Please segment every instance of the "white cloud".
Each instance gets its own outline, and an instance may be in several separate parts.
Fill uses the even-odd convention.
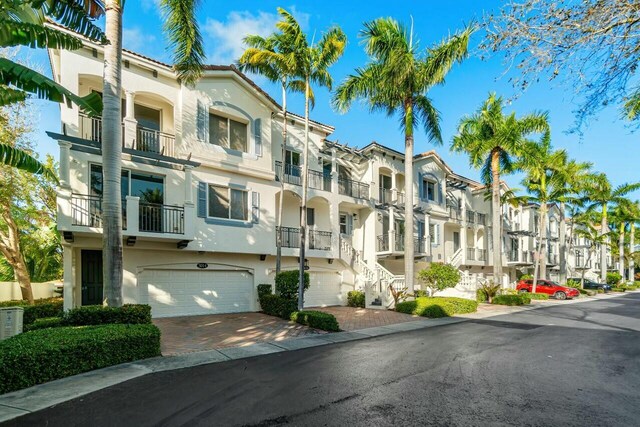
[[[141,6],[144,12],[149,12],[152,10],[154,10],[160,14],[160,0],[141,0]]]
[[[210,18],[207,18],[204,28],[204,32],[210,37],[206,44],[212,47],[213,54],[209,55],[209,60],[215,64],[230,64],[239,58],[244,50],[244,46],[242,41],[244,37],[250,34],[255,34],[263,36],[267,36],[276,30],[275,26],[280,16],[276,13],[268,13],[260,11],[254,13],[247,11],[232,11],[227,16],[225,20],[221,21]],[[290,10],[298,20],[303,29],[307,27],[309,22],[309,14],[299,12],[292,8]]]
[[[140,51],[147,50],[156,41],[156,37],[154,35],[145,33],[141,28],[137,27],[130,28],[124,28],[122,36],[123,40],[123,47],[135,51]]]

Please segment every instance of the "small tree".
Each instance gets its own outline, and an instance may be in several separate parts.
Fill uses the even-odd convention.
[[[489,304],[491,304],[493,299],[500,291],[502,287],[500,283],[497,283],[493,281],[486,281],[481,284],[478,288],[481,292],[483,292],[486,297]]]
[[[460,282],[460,273],[458,269],[449,264],[439,263],[432,263],[429,268],[421,270],[418,274],[418,278],[429,290],[430,297],[435,293],[435,292],[454,287]]]
[[[297,301],[298,296],[299,274],[297,270],[289,271],[282,272],[276,275],[275,284],[276,294],[277,294],[286,299]],[[310,286],[310,278],[309,273],[305,272],[304,275],[304,290],[306,291]]]
[[[606,274],[606,281],[608,285],[614,286],[618,285],[622,279],[622,275],[617,272],[609,272],[607,273]]]

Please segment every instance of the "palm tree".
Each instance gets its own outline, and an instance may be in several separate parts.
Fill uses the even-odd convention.
[[[628,272],[628,277],[630,281],[635,281],[635,258],[636,254],[635,247],[635,232],[636,224],[640,218],[640,206],[638,201],[634,201],[629,207],[628,211],[630,218],[629,225],[630,229],[629,234],[629,249]]]
[[[103,178],[103,282],[106,304],[110,306],[122,306],[122,280],[123,276],[122,251],[121,186],[121,128],[122,20],[124,0],[104,0],[105,16],[105,32],[108,42],[104,49],[104,68],[102,132]],[[188,85],[193,85],[200,78],[205,57],[201,36],[196,17],[197,0],[161,0],[160,4],[165,18],[164,29],[173,50],[174,68],[180,81]]]
[[[282,33],[275,33],[265,38],[258,35],[249,35],[243,40],[247,48],[238,61],[239,66],[241,70],[261,74],[273,82],[280,82],[282,91],[282,104],[281,109],[282,117],[282,172],[284,172],[287,135],[287,91],[290,87],[289,83],[297,74],[297,64],[291,46],[287,46],[286,39]],[[278,231],[276,235],[276,276],[281,270],[282,233]],[[284,178],[280,176],[281,191],[278,217],[277,230],[281,229],[284,199]]]
[[[413,214],[414,204],[413,172],[414,132],[416,128],[422,125],[429,140],[442,144],[439,113],[427,96],[428,91],[435,86],[443,84],[446,76],[453,66],[467,57],[469,39],[475,28],[469,27],[436,45],[425,50],[420,51],[418,41],[413,39],[413,32],[391,18],[380,18],[365,24],[360,34],[370,61],[364,68],[359,68],[342,83],[336,92],[333,101],[336,108],[343,112],[349,109],[353,101],[359,99],[366,100],[371,111],[383,111],[389,116],[398,116],[405,141],[405,207],[404,266],[406,281],[409,293],[413,293],[414,283],[414,218]]]
[[[613,208],[611,215],[611,223],[613,224],[613,228],[617,231],[618,241],[618,256],[619,264],[618,271],[624,281],[625,278],[625,237],[627,225],[630,225],[635,219],[634,214],[635,216],[634,208],[636,207],[635,203],[628,199],[624,198],[619,201]],[[632,250],[630,247],[630,253]]]
[[[481,169],[482,178],[486,185],[491,185],[492,199],[492,228],[494,280],[503,283],[502,266],[501,236],[502,232],[501,200],[500,196],[501,186],[500,178],[501,174],[513,172],[513,160],[523,157],[527,138],[530,134],[544,132],[548,129],[547,113],[533,113],[520,118],[516,117],[515,113],[508,115],[503,114],[503,99],[492,93],[479,109],[476,114],[462,119],[459,125],[459,133],[453,138],[452,150],[456,152],[466,152],[470,158],[470,166]]]
[[[592,174],[586,183],[585,195],[590,202],[587,206],[587,211],[601,210],[601,227],[600,232],[602,236],[607,237],[609,232],[608,219],[608,208],[610,204],[617,204],[625,200],[625,196],[631,192],[640,189],[640,183],[624,184],[620,185],[616,188],[612,188],[611,184],[605,173]],[[607,264],[607,255],[606,246],[609,245],[609,239],[605,238],[601,247],[600,260],[600,265],[601,269],[600,278],[602,282],[606,282]]]
[[[583,288],[585,275],[588,266],[594,253],[598,246],[603,247],[606,243],[608,233],[603,234],[595,228],[594,223],[596,223],[595,216],[595,212],[586,212],[574,216],[572,226],[574,234],[578,237],[582,237],[590,244],[587,250],[588,254],[586,259],[584,268],[582,268],[580,288]]]
[[[560,282],[565,283],[567,279],[567,255],[568,251],[566,231],[567,229],[567,209],[568,205],[572,207],[572,211],[584,204],[584,199],[580,196],[584,189],[584,182],[593,164],[586,162],[578,162],[574,160],[570,160],[566,154],[559,159],[559,163],[556,170],[555,178],[552,183],[556,190],[559,196],[558,200],[560,213],[559,231],[560,247]]]
[[[107,41],[101,29],[94,24],[93,20],[99,18],[104,13],[101,0],[80,0],[72,2],[66,1],[41,0],[35,1],[3,2],[0,13],[3,29],[0,33],[0,46],[5,47],[27,46],[33,48],[43,48],[75,50],[82,48],[83,44],[80,38],[49,26],[45,26],[46,20],[51,20],[69,28],[92,41],[103,45]],[[7,57],[2,57],[0,61],[0,106],[8,105],[26,100],[29,94],[56,102],[74,103],[89,115],[99,115],[101,110],[100,97],[94,93],[83,97],[77,96],[51,79]]]
[[[294,17],[284,9],[279,7],[278,11],[282,18],[276,25],[281,32],[287,52],[291,52],[296,64],[296,79],[290,83],[295,90],[304,90],[305,98],[305,134],[303,160],[302,195],[301,207],[299,285],[298,304],[300,311],[303,307],[304,275],[304,263],[306,242],[307,220],[307,204],[309,149],[309,119],[310,105],[313,98],[312,83],[332,89],[332,78],[328,70],[343,54],[346,44],[346,37],[343,31],[337,26],[331,27],[316,44],[308,42],[307,37]]]

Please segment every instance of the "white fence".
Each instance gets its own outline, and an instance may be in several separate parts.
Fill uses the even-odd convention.
[[[18,282],[0,282],[0,301],[21,300],[22,296]],[[55,288],[55,284],[61,282],[51,281],[53,282],[32,283],[32,288],[34,296],[34,299],[48,298],[60,295],[54,292]]]

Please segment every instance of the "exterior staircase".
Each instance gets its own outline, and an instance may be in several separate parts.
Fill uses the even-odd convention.
[[[378,277],[378,290],[379,294],[377,298],[372,302],[371,306],[377,306],[381,308],[389,308],[393,303],[393,298],[389,288],[393,287],[397,292],[406,288],[405,275],[396,275],[390,272],[380,264],[376,262],[376,270]]]
[[[456,268],[459,268],[462,263],[462,253],[463,249],[461,246],[453,255],[448,258],[447,262],[451,265]]]
[[[340,236],[340,258],[345,263],[353,270],[364,278],[365,282],[374,283],[378,280],[375,271],[370,267],[367,264],[362,258],[361,253],[352,247],[348,241]]]

